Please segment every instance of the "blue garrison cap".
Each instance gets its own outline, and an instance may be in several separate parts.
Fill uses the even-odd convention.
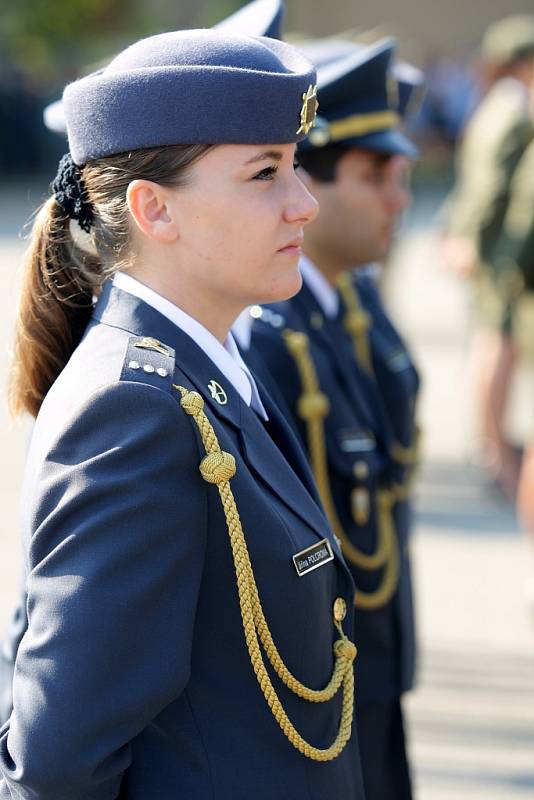
[[[315,42],[300,48],[318,67],[317,81],[320,117],[306,140],[298,146],[303,150],[311,150],[331,144],[342,144],[376,152],[417,156],[418,150],[399,129],[401,121],[401,109],[399,105],[399,89],[393,72],[394,66],[395,41],[387,38],[369,46],[334,39],[326,42]]]
[[[233,14],[219,23],[215,25],[213,29],[242,34],[257,36],[264,36],[275,39],[282,40],[283,23],[285,11],[285,6],[282,0],[253,0]]]
[[[229,17],[216,24],[212,29],[217,30],[223,30],[230,33],[243,34],[250,36],[264,36],[276,39],[282,39],[282,30],[285,6],[282,0],[253,0]],[[45,125],[48,129],[60,134],[66,134],[67,130],[62,101],[58,100],[51,103],[44,109],[43,116]]]
[[[303,54],[288,44],[270,38],[246,36],[211,30],[195,30],[165,33],[140,40],[115,57],[107,67],[68,85],[62,95],[71,155],[76,164],[131,150],[176,144],[287,143],[300,141],[312,127],[317,104],[315,97],[315,69]]]

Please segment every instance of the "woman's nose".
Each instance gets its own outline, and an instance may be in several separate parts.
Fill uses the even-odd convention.
[[[303,224],[307,224],[317,217],[319,206],[318,202],[300,179],[295,174],[295,187],[292,193],[291,199],[286,208],[285,217],[288,222],[300,222]]]

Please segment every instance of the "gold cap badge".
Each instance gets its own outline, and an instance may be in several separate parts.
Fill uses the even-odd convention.
[[[302,98],[303,104],[300,113],[300,126],[296,133],[298,135],[302,133],[307,134],[314,124],[317,110],[319,106],[317,99],[317,85],[310,85],[306,93],[303,93]]]

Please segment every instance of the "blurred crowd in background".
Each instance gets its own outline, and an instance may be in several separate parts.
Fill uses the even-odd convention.
[[[47,103],[56,98],[67,81],[90,69],[135,38],[162,30],[182,27],[207,26],[239,6],[238,0],[205,0],[196,4],[160,2],[142,5],[134,0],[54,0],[48,3],[27,1],[22,3],[6,4],[0,12],[0,172],[6,176],[39,171],[52,174],[62,143],[42,126],[42,112]],[[446,177],[452,152],[467,119],[482,91],[475,50],[480,30],[471,32],[472,45],[459,53],[455,41],[436,49],[421,42],[417,48],[418,64],[424,71],[427,83],[426,97],[417,119],[412,121],[413,132],[424,147],[424,166]],[[289,1],[288,6],[289,21],[293,5],[294,29],[316,34],[330,33],[319,29],[311,8],[299,14],[299,4]],[[348,13],[345,8],[345,16],[337,24],[335,9],[332,15],[332,31],[339,30]],[[386,26],[366,37],[385,33],[397,34],[395,30]],[[355,23],[358,19],[358,7],[351,12]],[[339,3],[339,14],[348,3]]]

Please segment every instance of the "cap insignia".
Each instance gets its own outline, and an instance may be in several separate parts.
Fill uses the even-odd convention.
[[[317,85],[310,85],[306,93],[301,94],[303,103],[300,113],[300,126],[296,133],[298,135],[302,133],[307,134],[314,124],[317,110],[319,106],[317,99]]]

